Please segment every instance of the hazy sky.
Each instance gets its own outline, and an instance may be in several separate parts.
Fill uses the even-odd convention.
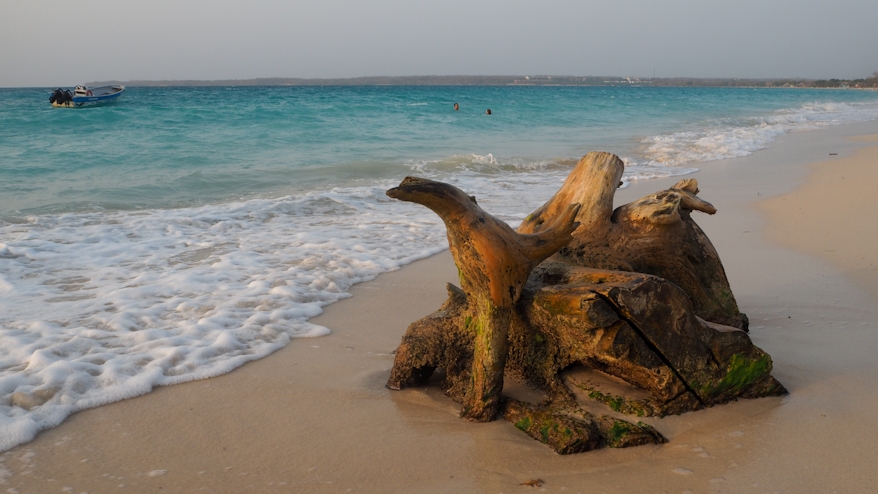
[[[325,0],[308,2],[273,0],[204,0],[96,1],[0,0],[0,86],[69,86],[94,80],[179,79],[241,79],[261,77],[350,77],[380,75],[598,75],[639,76],[674,76],[767,78],[771,77],[850,78],[867,76],[878,69],[878,0],[534,0]]]

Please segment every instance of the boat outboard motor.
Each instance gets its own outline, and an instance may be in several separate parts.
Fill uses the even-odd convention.
[[[59,88],[52,93],[52,94],[49,99],[50,103],[61,103],[64,97],[64,91],[63,91]]]
[[[73,93],[69,90],[64,90],[60,89],[56,89],[50,97],[50,102],[62,105],[69,102],[73,101]]]
[[[59,88],[55,90],[50,98],[50,103],[64,104],[73,101],[73,95],[70,90],[63,90]]]

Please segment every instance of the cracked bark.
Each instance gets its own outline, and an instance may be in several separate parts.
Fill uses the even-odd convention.
[[[539,231],[570,204],[583,204],[576,219],[580,225],[573,235],[574,239],[554,257],[585,267],[651,274],[669,280],[683,289],[692,300],[697,315],[708,321],[748,330],[748,319],[739,310],[718,254],[711,242],[690,216],[693,210],[715,215],[716,210],[711,204],[698,197],[698,183],[693,179],[682,180],[667,190],[658,192],[613,210],[613,198],[624,168],[622,161],[616,156],[609,153],[592,152],[581,159],[560,189],[550,200],[527,217],[517,230],[521,233],[534,233]]]

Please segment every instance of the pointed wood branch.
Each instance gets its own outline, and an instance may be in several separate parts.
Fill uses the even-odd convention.
[[[446,225],[451,252],[461,273],[462,288],[468,295],[488,293],[494,306],[508,308],[518,300],[523,285],[532,269],[546,258],[556,252],[570,241],[570,234],[579,226],[574,220],[580,209],[580,204],[568,204],[551,219],[551,224],[532,235],[518,233],[502,221],[495,218],[478,206],[474,197],[449,184],[416,177],[406,177],[399,186],[386,192],[389,197],[424,205],[439,215]]]
[[[438,214],[445,222],[451,252],[459,271],[462,289],[467,295],[468,305],[466,323],[475,334],[474,355],[471,373],[471,385],[465,394],[461,415],[472,420],[481,421],[492,421],[499,410],[504,371],[508,350],[508,328],[514,305],[519,299],[529,274],[535,266],[569,242],[571,233],[578,225],[574,220],[581,207],[577,204],[570,204],[552,220],[551,226],[534,235],[519,234],[506,224],[481,209],[473,198],[452,185],[421,178],[407,177],[396,187],[386,192],[388,196],[426,206]]]
[[[576,219],[580,225],[574,236],[582,232],[603,232],[611,227],[610,220],[613,209],[613,198],[622,176],[624,165],[616,155],[604,152],[591,152],[582,158],[567,178],[558,192],[545,204],[528,216],[518,229],[518,233],[537,233],[553,222],[552,218],[565,211],[570,204],[578,204],[583,205]]]

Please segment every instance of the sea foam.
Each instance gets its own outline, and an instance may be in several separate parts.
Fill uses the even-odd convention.
[[[712,122],[700,122],[698,128],[643,138],[642,158],[631,162],[632,166],[663,169],[684,168],[688,164],[746,156],[767,147],[779,136],[787,133],[814,130],[836,125],[868,121],[878,118],[878,106],[870,104],[822,103],[809,103],[797,108],[779,110],[767,115],[724,119]]]
[[[257,200],[202,208],[29,217],[26,223],[8,223],[0,225],[0,292],[0,345],[5,350],[0,358],[0,450],[30,440],[38,430],[55,425],[72,412],[149,392],[152,387],[218,375],[277,350],[292,338],[325,335],[329,330],[306,322],[328,304],[347,296],[351,285],[444,249],[444,229],[436,216],[385,197],[383,187],[336,189],[274,200]]]
[[[307,322],[328,304],[349,296],[350,286],[447,248],[442,220],[424,207],[389,199],[383,192],[395,183],[387,182],[368,187],[337,188],[277,199],[265,199],[196,208],[107,213],[75,213],[26,217],[24,221],[0,223],[0,292],[0,346],[5,349],[0,359],[0,450],[28,441],[40,430],[59,424],[69,413],[150,392],[153,387],[220,375],[281,348],[293,338],[326,335],[330,330]],[[479,196],[480,204],[514,225],[553,193],[568,172],[560,168],[547,174],[485,174],[461,172],[445,179]]]

